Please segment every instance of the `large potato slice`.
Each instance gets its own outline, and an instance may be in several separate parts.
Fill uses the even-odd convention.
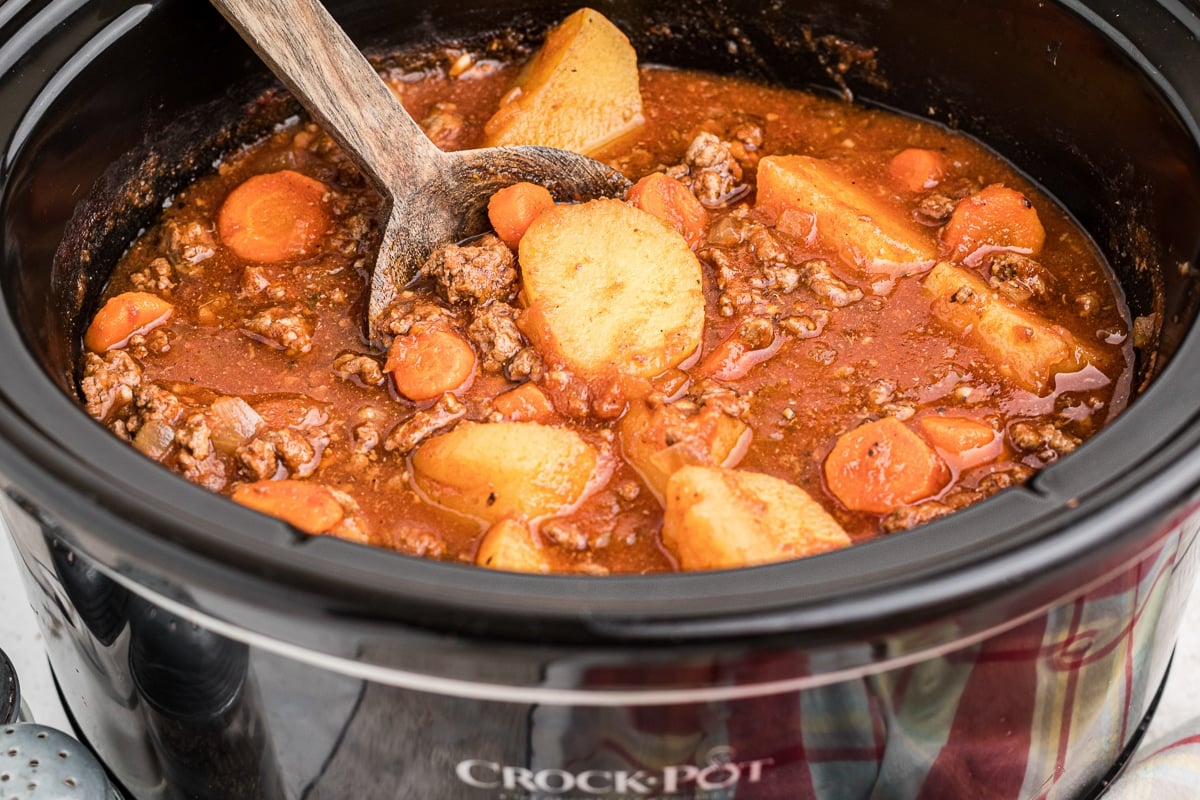
[[[651,378],[681,363],[700,348],[704,319],[701,266],[682,236],[652,215],[616,200],[598,200],[583,204],[558,206],[542,214],[528,229],[519,246],[525,309],[519,324],[544,356],[586,377],[617,373]]]
[[[619,439],[624,457],[639,473],[657,499],[663,501],[668,480],[675,471],[687,465],[733,467],[743,455],[751,437],[750,428],[743,422],[711,406],[704,406],[694,413],[686,413],[673,404],[651,407],[647,402],[633,402],[618,426]]]
[[[936,265],[922,281],[923,290],[933,297],[932,314],[950,329],[980,347],[1000,372],[1026,390],[1040,394],[1051,388],[1056,373],[1078,371],[1089,363],[1095,363],[1095,356],[1067,330],[1030,311],[1020,308],[994,290],[975,272],[943,262]]]
[[[825,245],[837,249],[844,259],[867,272],[898,277],[923,271],[929,268],[937,257],[937,246],[930,235],[908,219],[902,210],[885,199],[862,191],[855,182],[841,174],[834,162],[803,156],[770,156],[759,161],[757,176],[758,185],[757,204],[771,209],[779,214],[788,208],[813,215],[815,236]]]
[[[530,422],[471,423],[463,422],[451,431],[428,440],[415,451],[412,458],[415,484],[433,501],[458,512],[493,523],[512,517],[532,519],[554,513],[572,505],[581,499],[598,465],[599,455],[595,449],[572,431]]]
[[[480,542],[475,559],[477,565],[493,569],[513,572],[546,573],[551,571],[552,567],[546,548],[535,541],[527,523],[513,519],[505,519],[498,522],[489,529]]]
[[[571,15],[549,34],[544,45],[521,72],[500,107],[485,127],[486,145],[547,145],[590,155],[644,123],[636,53],[620,30],[595,10],[584,8]]]
[[[668,481],[662,538],[684,570],[726,569],[804,557],[848,546],[852,541],[836,521],[802,489],[788,482],[760,473],[687,465],[676,471]]]

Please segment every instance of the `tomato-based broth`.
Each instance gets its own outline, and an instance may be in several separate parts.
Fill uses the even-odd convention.
[[[1118,412],[1127,399],[1132,354],[1127,313],[1107,267],[1086,234],[1038,188],[977,142],[932,124],[827,97],[696,72],[636,65],[622,37],[595,45],[571,25],[572,16],[526,68],[445,52],[442,69],[383,73],[413,115],[443,150],[522,142],[572,147],[611,164],[637,183],[626,198],[558,205],[537,187],[522,185],[492,199],[495,233],[438,250],[383,319],[377,346],[364,335],[367,291],[380,232],[380,198],[324,132],[301,119],[223,160],[214,172],[178,193],[118,265],[84,341],[79,393],[89,412],[140,451],[195,482],[314,534],[328,534],[409,554],[517,571],[601,574],[735,567],[812,555],[920,525],[1013,486],[1077,447]],[[574,88],[568,79],[572,47],[585,50],[604,77]],[[611,98],[604,112],[546,112],[598,94]]]

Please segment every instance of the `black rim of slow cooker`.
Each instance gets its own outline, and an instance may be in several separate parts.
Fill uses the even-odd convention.
[[[288,586],[289,611],[387,619],[517,636],[650,641],[824,632],[835,636],[900,620],[931,620],[1000,596],[1013,586],[1042,587],[1048,601],[1063,574],[1132,553],[1127,544],[1163,522],[1157,517],[1188,502],[1200,481],[1200,427],[1188,400],[1200,395],[1200,332],[1191,331],[1165,371],[1132,407],[1070,459],[1043,472],[1032,483],[909,534],[877,540],[819,558],[720,573],[595,578],[517,575],[409,558],[322,537],[304,538],[288,527],[216,497],[149,463],[84,415],[27,352],[7,306],[0,306],[0,345],[8,354],[0,426],[14,483],[6,491],[67,522],[62,534],[99,561],[134,576],[197,585],[269,606],[279,606],[279,587]],[[1195,133],[1200,96],[1174,103]],[[1071,7],[1090,22],[1103,21],[1087,9]]]

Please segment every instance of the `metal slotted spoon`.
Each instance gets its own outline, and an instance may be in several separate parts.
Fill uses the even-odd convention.
[[[355,45],[317,0],[210,0],[252,48],[365,173],[388,202],[387,219],[373,273],[368,310],[368,337],[379,344],[377,322],[435,248],[487,230],[486,203],[494,191],[521,180],[541,184],[560,202],[622,195],[630,185],[623,175],[604,164],[572,152],[540,146],[502,147],[443,153],[428,138]]]

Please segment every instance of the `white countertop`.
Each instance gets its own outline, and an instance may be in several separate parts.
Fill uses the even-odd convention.
[[[0,617],[0,647],[15,665],[20,681],[22,695],[36,721],[69,732],[70,728],[55,691],[42,647],[42,640],[16,570],[14,548],[0,522],[0,605],[5,611]],[[1194,591],[1182,624],[1182,631],[1166,690],[1145,740],[1148,744],[1166,736],[1177,728],[1190,723],[1193,733],[1200,733],[1200,683],[1193,679],[1200,669],[1200,593]]]

